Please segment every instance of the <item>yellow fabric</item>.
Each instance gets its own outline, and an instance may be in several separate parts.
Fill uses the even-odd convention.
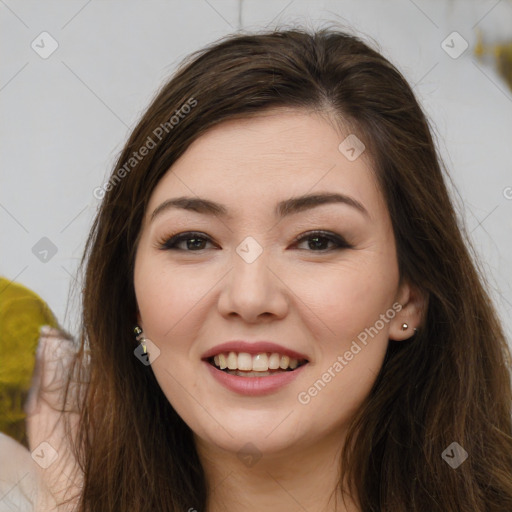
[[[27,288],[21,285],[0,277],[0,430],[14,438],[23,444],[27,445],[24,422],[25,416],[23,408],[30,386],[35,363],[35,354],[39,337],[39,330],[42,325],[49,325],[53,327],[58,327],[58,323],[55,317],[44,301],[36,294]]]

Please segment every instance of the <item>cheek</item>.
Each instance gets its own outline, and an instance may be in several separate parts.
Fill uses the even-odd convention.
[[[349,421],[369,393],[382,366],[388,344],[389,321],[394,317],[394,310],[390,309],[393,302],[397,277],[391,268],[389,274],[378,279],[368,267],[363,271],[347,270],[332,272],[324,279],[317,279],[314,287],[308,286],[309,294],[304,301],[315,314],[307,313],[307,308],[302,308],[302,319],[307,321],[306,327],[317,341],[316,364],[311,369],[310,377],[298,396],[298,402],[310,416],[318,429],[328,429],[334,424],[344,424]],[[381,315],[385,316],[385,321],[381,320]]]
[[[293,277],[293,292],[302,300],[297,303],[304,312],[303,318],[309,319],[309,329],[317,334],[316,338],[334,340],[345,344],[355,338],[367,328],[372,326],[391,308],[396,292],[398,280],[398,270],[395,263],[387,258],[382,259],[370,254],[368,258],[357,262],[348,262],[342,266],[320,268],[310,271],[307,278],[298,274]],[[387,334],[388,322],[383,330],[383,336]]]
[[[138,306],[145,334],[160,350],[159,357],[152,363],[152,368],[159,385],[169,401],[182,417],[188,417],[190,408],[189,395],[183,392],[183,385],[190,393],[196,388],[196,376],[187,365],[192,357],[190,353],[201,326],[196,316],[201,314],[202,306],[201,300],[212,286],[203,275],[200,279],[195,272],[176,268],[171,265],[162,258],[141,256],[135,263],[134,282]]]
[[[193,309],[201,307],[201,300],[212,287],[215,281],[210,282],[205,276],[186,269],[177,269],[156,258],[151,259],[142,257],[135,265],[134,282],[138,305],[143,323],[146,327],[148,337],[153,336],[155,341],[164,340],[168,337],[174,337],[182,322],[190,314]]]

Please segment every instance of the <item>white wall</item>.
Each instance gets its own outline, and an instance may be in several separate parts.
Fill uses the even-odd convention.
[[[36,1],[6,0],[0,3],[0,147],[2,159],[0,169],[0,274],[29,286],[47,300],[65,328],[76,334],[73,308],[66,314],[68,293],[98,201],[91,192],[104,182],[128,134],[162,82],[167,79],[183,56],[238,28],[253,29],[298,23],[317,28],[330,21],[341,23],[375,39],[386,56],[396,63],[411,83],[435,125],[440,148],[459,191],[467,227],[484,262],[485,269],[508,334],[512,339],[512,189],[512,133],[512,93],[490,64],[482,64],[472,55],[478,29],[512,39],[512,5],[510,1],[355,0],[339,1],[272,0],[74,1]],[[455,60],[441,48],[441,42],[455,30],[469,42],[469,49]],[[31,248],[44,236],[56,246],[57,253],[45,263],[36,258]],[[58,42],[58,49],[44,60],[30,47],[33,40],[41,53],[51,49],[51,40],[36,37],[45,30]]]

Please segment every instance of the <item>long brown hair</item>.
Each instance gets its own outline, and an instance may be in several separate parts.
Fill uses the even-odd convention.
[[[157,183],[194,140],[218,123],[273,108],[286,107],[327,112],[352,130],[365,143],[392,219],[401,278],[418,287],[429,300],[421,327],[411,342],[390,342],[386,358],[374,386],[351,425],[340,466],[361,509],[366,512],[461,511],[512,511],[512,448],[510,355],[500,322],[484,286],[484,280],[448,194],[445,173],[435,147],[428,122],[403,75],[387,60],[357,37],[327,27],[314,33],[299,29],[230,36],[190,56],[157,95],[130,136],[103,191],[105,195],[89,236],[82,264],[85,270],[81,346],[76,363],[88,368],[88,380],[75,449],[85,477],[78,510],[88,512],[205,510],[209,491],[189,427],[179,417],[159,387],[150,366],[143,366],[133,353],[137,345],[133,335],[137,308],[133,282],[134,256],[146,206]],[[468,459],[454,470],[441,455],[455,441],[468,453]]]

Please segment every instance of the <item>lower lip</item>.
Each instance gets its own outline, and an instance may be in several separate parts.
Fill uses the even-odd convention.
[[[203,361],[212,375],[217,381],[228,389],[237,393],[249,396],[259,396],[272,393],[285,386],[291,382],[301,374],[307,363],[292,371],[281,372],[276,374],[262,377],[241,377],[227,373],[218,369],[208,362]]]

